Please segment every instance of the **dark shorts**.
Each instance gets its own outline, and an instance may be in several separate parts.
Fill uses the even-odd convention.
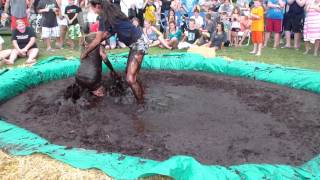
[[[284,21],[284,31],[291,31],[295,33],[301,33],[303,29],[303,18],[304,20],[303,16],[286,15]]]
[[[231,31],[235,32],[239,32],[240,30],[240,28],[232,28]]]

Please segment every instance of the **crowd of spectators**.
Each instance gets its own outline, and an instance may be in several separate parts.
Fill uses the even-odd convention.
[[[143,32],[149,40],[149,45],[170,49],[182,49],[194,46],[202,46],[211,47],[217,50],[227,47],[233,47],[238,48],[252,41],[253,49],[250,53],[260,56],[264,47],[268,47],[270,39],[273,39],[272,48],[291,48],[299,51],[302,39],[305,43],[305,55],[313,48],[313,54],[317,57],[320,40],[320,0],[237,0],[233,2],[229,0],[109,0],[113,3],[117,4],[119,9],[127,15],[135,26],[140,27]],[[80,25],[79,18],[88,23],[90,32],[96,32],[99,28],[99,18],[90,8],[89,0],[2,0],[1,22],[5,19],[11,19],[12,39],[12,46],[14,50],[10,58],[6,60],[7,64],[13,64],[16,58],[22,56],[29,56],[27,63],[34,63],[38,51],[36,47],[36,33],[30,27],[29,17],[33,12],[41,16],[41,34],[37,37],[42,39],[46,46],[47,51],[69,47],[73,49],[78,46],[76,43],[81,43],[83,34]],[[104,42],[106,49],[124,48],[125,44],[119,41],[116,34]],[[282,40],[285,40],[284,46],[280,47]],[[55,40],[55,46],[51,45],[52,40]],[[25,40],[31,40],[27,45]],[[293,46],[291,42],[293,38]]]

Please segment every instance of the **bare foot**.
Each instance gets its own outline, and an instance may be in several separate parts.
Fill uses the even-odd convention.
[[[3,63],[7,65],[14,65],[14,62],[12,62],[7,59],[3,59]]]

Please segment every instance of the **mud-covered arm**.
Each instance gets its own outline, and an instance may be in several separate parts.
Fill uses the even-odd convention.
[[[99,46],[102,41],[110,37],[111,35],[110,33],[106,32],[98,31],[96,34],[96,36],[94,40],[87,46],[83,52],[80,57],[81,60],[85,59],[91,51],[92,51],[98,46]]]

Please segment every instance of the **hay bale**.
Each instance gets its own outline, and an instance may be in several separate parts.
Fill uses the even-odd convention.
[[[199,54],[207,58],[212,58],[216,56],[215,49],[213,48],[211,48],[203,46],[193,46],[189,48],[188,51],[188,52],[195,53]]]
[[[96,170],[80,170],[59,162],[44,155],[37,154],[29,156],[16,157],[12,157],[8,155],[1,151],[0,152],[0,175],[1,179],[6,179],[10,180],[19,179],[63,179],[72,179],[76,180],[81,179],[90,179],[105,180],[109,180],[113,179],[104,174],[100,171]]]
[[[102,172],[98,170],[81,170],[62,163],[58,161],[53,159],[46,155],[38,154],[27,156],[12,157],[0,150],[0,174],[1,180],[15,180],[26,179],[30,180],[35,179],[58,180],[92,180],[90,179],[99,180],[112,180],[112,178],[107,176]],[[151,180],[166,180],[171,179],[163,176],[162,176],[153,176],[155,177],[144,178],[142,179]]]

